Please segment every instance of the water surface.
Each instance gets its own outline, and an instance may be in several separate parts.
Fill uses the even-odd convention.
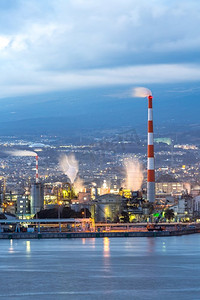
[[[144,238],[146,237],[132,238],[62,239],[36,240],[0,240],[0,299],[65,299],[180,299],[200,299],[200,234],[176,237]]]

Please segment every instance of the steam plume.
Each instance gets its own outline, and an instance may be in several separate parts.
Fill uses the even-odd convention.
[[[137,87],[133,89],[132,93],[132,97],[144,97],[151,96],[152,94],[152,92],[148,89],[144,87]]]
[[[187,191],[189,195],[191,191],[191,184],[187,182],[188,183],[184,183],[184,187]]]
[[[132,190],[132,191],[136,191],[140,189],[142,185],[143,179],[143,174],[142,167],[140,163],[137,159],[133,159],[129,158],[124,160],[124,165],[126,173],[126,188]]]
[[[62,155],[59,160],[60,169],[64,172],[65,176],[66,174],[70,180],[71,183],[73,184],[76,178],[77,174],[79,170],[78,162],[73,154],[69,155]]]
[[[32,151],[22,150],[14,150],[12,151],[6,151],[6,153],[11,155],[14,156],[31,156],[29,157],[37,156],[37,153]]]
[[[79,177],[77,177],[76,181],[75,181],[73,186],[74,186],[75,193],[78,194],[79,192],[83,192],[84,190],[84,184],[83,180]]]

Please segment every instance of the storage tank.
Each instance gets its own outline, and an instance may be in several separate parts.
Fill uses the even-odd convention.
[[[44,188],[42,184],[43,183],[33,183],[31,187],[31,214],[35,214],[40,211],[44,208]]]

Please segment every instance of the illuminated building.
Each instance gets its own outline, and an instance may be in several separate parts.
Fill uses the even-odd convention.
[[[181,195],[184,190],[184,184],[179,182],[156,182],[156,194],[164,193],[172,195],[170,194],[177,194],[175,195],[179,194]]]
[[[17,199],[17,215],[20,216],[20,215],[22,216],[28,214],[30,214],[30,202],[27,196],[19,196]]]
[[[78,201],[81,203],[87,202],[91,200],[91,193],[87,192],[79,192],[78,197]]]
[[[190,196],[189,195],[185,195],[181,197],[179,195],[179,198],[176,205],[171,206],[171,207],[174,211],[176,218],[177,221],[188,221],[192,219],[194,210],[195,210],[195,203],[194,199]]]
[[[107,184],[106,180],[104,180],[103,183],[102,188],[101,186],[99,194],[102,195],[109,193],[110,193],[110,189]]]
[[[110,194],[107,194],[100,196],[97,198],[97,202],[95,204],[95,221],[100,222],[98,221],[109,222],[115,222],[118,216],[121,212],[122,208],[123,199],[120,195]]]

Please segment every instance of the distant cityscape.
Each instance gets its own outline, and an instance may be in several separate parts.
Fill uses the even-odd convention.
[[[68,143],[65,137],[50,136],[28,137],[22,139],[15,137],[0,137],[0,146],[1,217],[14,216],[18,218],[31,218],[35,216],[43,216],[42,211],[47,214],[53,210],[68,208],[76,212],[82,212],[81,217],[91,217],[97,222],[132,222],[153,221],[162,210],[171,209],[174,214],[170,221],[192,221],[200,219],[200,165],[199,161],[200,151],[200,143],[188,140],[186,144],[177,135],[175,140],[168,135],[154,138],[155,150],[156,196],[154,210],[149,208],[146,193],[146,182],[147,140],[145,135],[138,134],[135,129],[128,128],[124,130],[112,130],[99,132],[98,137],[94,137],[94,133],[86,138],[82,136],[73,143]],[[69,159],[72,154],[72,165],[77,168],[75,175],[74,182],[69,178],[67,161],[60,162],[64,157]],[[39,184],[35,182],[36,165],[34,156],[26,156],[27,151],[36,153],[39,158]],[[25,156],[12,155],[17,151],[25,152]],[[130,173],[126,164],[127,159],[129,164],[133,163]],[[162,220],[167,221],[163,213]],[[129,182],[126,180],[129,175]]]

